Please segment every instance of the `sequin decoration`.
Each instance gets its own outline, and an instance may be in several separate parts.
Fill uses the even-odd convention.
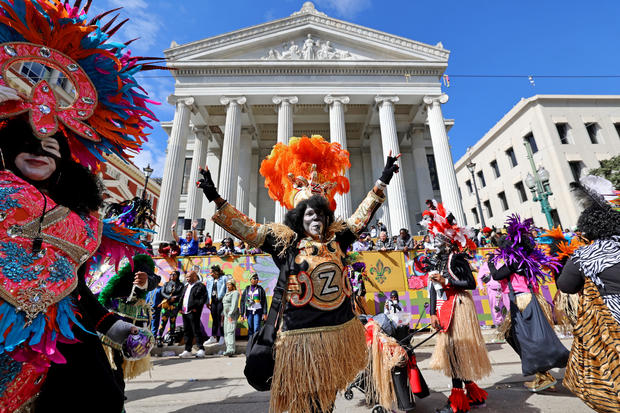
[[[0,356],[0,398],[3,398],[7,389],[20,372],[22,367],[22,363],[16,361],[6,353],[2,353]]]
[[[19,208],[22,206],[17,199],[11,198],[11,195],[15,194],[21,191],[24,188],[18,187],[0,187],[0,211],[7,211],[15,208]]]
[[[89,239],[94,240],[96,235],[93,229],[90,225],[89,216],[86,216],[80,215],[80,217],[85,224],[85,228],[86,234]]]
[[[12,281],[18,283],[23,280],[35,281],[42,271],[32,267],[37,256],[30,253],[16,243],[8,241],[0,243],[0,254],[4,256],[0,258],[0,267],[2,270],[3,275]]]
[[[64,281],[74,277],[74,268],[68,259],[60,255],[56,254],[56,259],[54,263],[49,268],[49,273],[48,282],[54,282]]]

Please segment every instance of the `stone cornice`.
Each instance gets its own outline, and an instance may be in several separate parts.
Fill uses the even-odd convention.
[[[331,67],[292,67],[288,66],[272,67],[242,67],[236,66],[214,67],[203,67],[183,68],[175,71],[175,77],[218,76],[266,76],[289,75],[295,76],[318,75],[329,75],[362,76],[374,75],[389,76],[391,75],[402,76],[408,75],[413,76],[442,76],[446,66],[415,67],[409,66],[386,66],[374,67],[372,66],[344,67],[340,65]]]
[[[304,13],[220,35],[182,45],[172,47],[164,51],[167,61],[185,58],[199,52],[205,52],[227,46],[250,39],[306,25],[336,30],[349,35],[353,35],[376,44],[381,44],[397,48],[410,53],[420,53],[441,60],[447,61],[451,52],[441,47],[430,46],[426,44],[365,27],[359,25],[312,13]]]

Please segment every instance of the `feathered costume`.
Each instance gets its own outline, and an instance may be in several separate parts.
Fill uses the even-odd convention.
[[[276,353],[274,374],[271,387],[271,412],[305,413],[310,411],[325,412],[331,409],[338,391],[344,389],[367,364],[367,353],[363,326],[353,313],[351,302],[352,288],[347,276],[345,252],[363,230],[385,199],[371,190],[354,214],[345,221],[328,221],[322,240],[316,240],[287,225],[273,223],[265,225],[259,225],[227,203],[222,204],[212,219],[219,225],[242,240],[271,254],[280,271],[288,275],[288,292],[285,300],[282,326],[275,345]],[[350,166],[348,152],[335,143],[329,143],[320,136],[291,138],[289,145],[277,144],[268,158],[263,161],[260,170],[272,198],[288,208],[287,220],[300,208],[320,197],[327,199],[331,210],[335,208],[334,194],[348,192],[349,184],[344,172]],[[215,200],[215,195],[210,195],[205,191],[207,198]],[[384,182],[389,183],[393,170]]]
[[[424,219],[420,224],[426,227],[434,243],[438,247],[429,260],[430,274],[439,273],[442,277],[442,283],[429,279],[428,285],[430,301],[429,314],[438,316],[441,328],[430,363],[432,369],[439,370],[452,379],[453,384],[452,391],[447,404],[441,411],[468,412],[471,404],[483,404],[488,396],[486,392],[473,383],[490,374],[491,367],[472,296],[468,290],[476,289],[476,282],[467,259],[467,255],[459,252],[468,249],[475,250],[476,246],[470,238],[471,232],[457,225],[453,216],[439,203],[432,201],[433,207],[423,213]]]
[[[0,372],[0,412],[25,410],[39,392],[38,409],[49,411],[58,410],[51,401],[67,398],[57,392],[79,392],[82,398],[100,392],[108,383],[108,371],[92,372],[92,382],[64,381],[73,369],[87,369],[101,361],[102,350],[94,330],[108,332],[118,319],[99,305],[83,280],[88,268],[84,265],[94,253],[105,254],[116,249],[113,243],[102,247],[102,224],[96,214],[79,214],[60,204],[14,173],[7,169],[0,171]],[[88,20],[86,16],[91,3],[77,0],[74,5],[56,0],[0,0],[0,118],[4,120],[0,126],[7,129],[17,122],[29,122],[33,143],[28,136],[10,136],[11,142],[0,142],[18,148],[23,138],[22,152],[55,156],[66,165],[80,164],[96,171],[105,154],[113,153],[126,160],[130,156],[125,150],[137,151],[146,138],[147,119],[155,120],[153,113],[146,106],[149,100],[134,78],[135,73],[150,67],[128,52],[125,44],[109,42],[109,38],[123,23],[112,26],[116,17],[106,24],[101,21],[110,11]],[[98,407],[114,411],[122,410],[122,394],[107,388],[108,396]],[[68,151],[58,151],[46,145],[46,140],[61,134]],[[44,69],[41,78],[23,76],[36,65]],[[3,154],[2,163],[11,161],[18,151]]]
[[[615,209],[616,192],[610,182],[600,177],[586,176],[571,186],[583,209],[577,223],[578,230],[582,232],[584,237],[592,241],[589,245],[578,248],[566,262],[557,281],[558,288],[563,292],[573,294],[579,293],[578,317],[573,330],[574,338],[563,384],[595,411],[602,413],[620,412],[620,281],[620,211]]]

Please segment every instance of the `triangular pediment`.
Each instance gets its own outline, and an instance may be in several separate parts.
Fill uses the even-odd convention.
[[[289,17],[221,35],[182,45],[173,44],[165,53],[168,61],[203,61],[207,60],[224,61],[293,61],[302,62],[307,61],[322,62],[350,60],[351,61],[411,61],[447,63],[449,52],[440,45],[433,46],[332,18],[316,10],[312,4],[307,2],[302,9]]]

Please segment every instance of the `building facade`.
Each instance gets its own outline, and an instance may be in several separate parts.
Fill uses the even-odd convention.
[[[508,215],[516,213],[525,218],[533,218],[536,226],[548,227],[546,216],[541,210],[541,202],[535,202],[526,181],[527,173],[533,174],[524,141],[531,147],[536,168],[544,167],[549,172],[549,186],[553,194],[549,198],[554,225],[570,228],[575,227],[580,211],[578,205],[569,190],[569,184],[600,165],[600,161],[620,154],[620,95],[537,95],[520,101],[455,164],[458,183],[468,224],[479,227],[480,221],[474,186],[478,189],[485,225],[502,227]],[[471,162],[475,164],[473,176],[466,166]]]
[[[388,152],[402,153],[400,174],[396,175],[388,188],[387,203],[377,215],[394,234],[404,227],[415,231],[426,199],[439,196],[459,216],[463,216],[447,135],[452,122],[443,119],[441,106],[449,98],[441,91],[441,78],[447,66],[449,53],[440,43],[432,46],[332,18],[316,10],[312,3],[306,1],[301,10],[286,18],[183,45],[173,44],[165,53],[168,66],[174,69],[175,91],[168,101],[176,107],[174,121],[162,124],[169,136],[157,221],[161,229],[155,242],[169,239],[169,225],[179,218],[207,218],[207,230],[218,242],[226,233],[209,220],[214,211],[193,184],[198,178],[198,167],[208,165],[221,196],[258,222],[283,221],[284,209],[271,200],[258,172],[261,162],[277,142],[287,143],[290,137],[317,134],[340,144],[349,151],[352,166],[348,173],[352,190],[338,199],[337,216],[345,217],[351,214],[380,175]]]

